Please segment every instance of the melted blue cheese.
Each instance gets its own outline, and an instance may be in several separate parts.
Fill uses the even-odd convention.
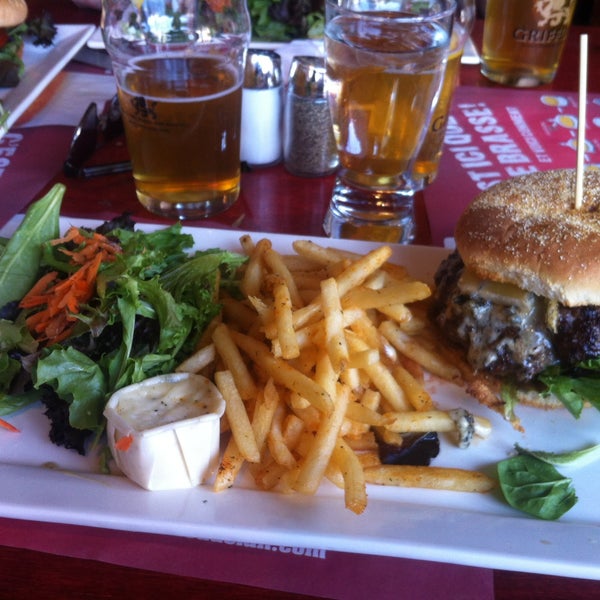
[[[507,355],[514,364],[522,366],[527,379],[540,370],[539,365],[551,364],[555,360],[551,342],[546,326],[550,318],[546,310],[546,304],[544,300],[511,284],[480,280],[471,272],[465,269],[458,283],[459,292],[467,294],[471,301],[460,307],[462,318],[457,329],[458,337],[468,344],[468,362],[477,369],[495,370],[497,365],[501,365]]]

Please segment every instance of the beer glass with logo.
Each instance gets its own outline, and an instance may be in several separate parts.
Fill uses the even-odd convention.
[[[452,99],[459,79],[459,71],[464,48],[472,28],[476,11],[475,0],[456,0],[456,10],[447,64],[441,91],[435,105],[433,114],[423,143],[413,168],[413,177],[416,187],[421,189],[433,182],[437,176],[439,164],[442,154],[444,138]]]
[[[340,165],[324,226],[329,236],[409,243],[415,236],[413,165],[427,130],[435,102],[440,90],[447,58],[455,5],[453,0],[444,0],[417,2],[406,0],[326,0],[325,48],[327,76],[326,88],[339,155]]]
[[[230,207],[238,198],[240,183],[240,146],[241,106],[244,60],[250,37],[250,20],[244,0],[103,0],[102,24],[104,40],[112,61],[138,199],[150,211],[170,218],[187,219],[207,217]]]
[[[551,82],[556,74],[577,0],[488,0],[486,7],[482,52],[482,72],[488,79],[503,84],[518,87],[530,87]]]

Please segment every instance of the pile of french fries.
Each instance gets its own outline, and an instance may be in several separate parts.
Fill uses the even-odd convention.
[[[292,254],[278,253],[267,238],[256,241],[246,234],[240,240],[242,250],[248,257],[241,279],[242,299],[222,296],[223,312],[206,331],[197,351],[177,369],[211,376],[226,401],[223,431],[229,434],[213,484],[216,492],[232,487],[244,464],[260,489],[288,493],[315,494],[324,477],[343,490],[346,507],[359,515],[367,507],[367,484],[484,492],[492,488],[495,482],[480,472],[453,468],[380,464],[377,438],[401,445],[403,432],[455,432],[457,424],[449,413],[437,409],[424,386],[424,371],[450,381],[460,381],[461,371],[437,350],[421,305],[432,293],[426,284],[409,277],[403,267],[390,263],[391,249],[384,245],[362,256],[322,246],[307,240],[295,240]],[[485,437],[491,430],[489,420],[473,417],[475,434]]]

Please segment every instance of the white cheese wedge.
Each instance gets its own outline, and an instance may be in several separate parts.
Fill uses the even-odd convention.
[[[215,385],[203,376],[185,373],[175,373],[155,377],[119,390],[110,399],[104,411],[107,422],[107,433],[109,445],[117,466],[130,479],[148,490],[178,489],[192,487],[202,484],[213,474],[218,464],[220,437],[220,419],[225,409],[225,402]]]

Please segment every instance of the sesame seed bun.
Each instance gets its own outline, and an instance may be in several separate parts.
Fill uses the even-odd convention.
[[[457,248],[466,266],[482,279],[510,283],[535,294],[568,306],[600,305],[600,171],[586,171],[584,179],[584,191],[581,209],[575,209],[575,194],[576,178],[574,170],[553,170],[529,174],[504,181],[486,190],[475,199],[459,219],[455,233]]]
[[[26,20],[28,13],[28,7],[25,0],[0,0],[0,27],[9,28],[17,26]]]

